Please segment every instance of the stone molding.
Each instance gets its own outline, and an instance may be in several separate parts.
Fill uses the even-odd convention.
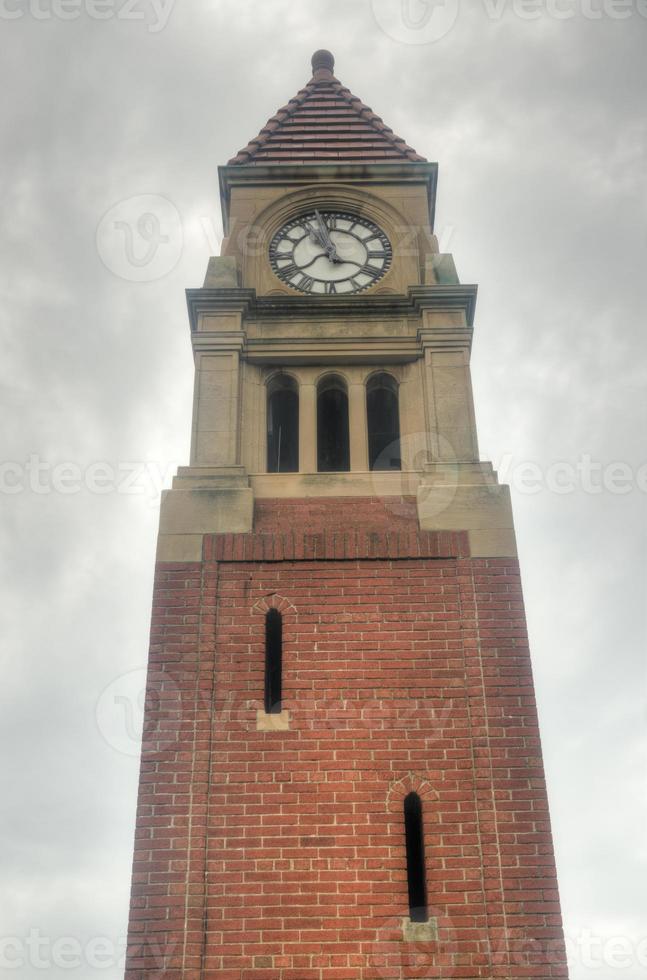
[[[447,284],[449,285],[410,286],[406,295],[371,293],[345,296],[306,296],[279,294],[268,296],[258,296],[256,290],[247,288],[191,289],[185,291],[192,334],[199,333],[199,320],[201,316],[222,312],[239,313],[245,318],[283,319],[302,318],[309,320],[362,318],[372,320],[392,317],[419,316],[425,311],[450,314],[463,313],[470,333],[473,326],[478,286],[466,284]],[[202,332],[202,342],[209,335]]]

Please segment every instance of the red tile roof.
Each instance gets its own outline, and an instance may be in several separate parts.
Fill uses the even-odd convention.
[[[337,80],[333,73],[335,59],[328,51],[319,51],[312,57],[313,77],[303,89],[271,118],[257,137],[253,140],[230,161],[230,165],[331,162],[383,163],[394,162],[427,162],[390,129],[376,114]]]

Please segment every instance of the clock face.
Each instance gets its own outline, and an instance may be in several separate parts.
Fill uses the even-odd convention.
[[[379,227],[367,219],[341,212],[313,211],[289,222],[276,234],[270,246],[270,260],[274,271],[280,279],[295,290],[316,295],[338,295],[358,293],[372,285],[384,276],[391,264],[392,250],[388,237]]]

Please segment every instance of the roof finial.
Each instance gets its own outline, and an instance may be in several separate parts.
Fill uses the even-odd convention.
[[[335,64],[335,59],[331,52],[324,49],[322,49],[315,52],[312,58],[312,62],[313,76],[322,77],[318,72],[326,72],[329,78],[333,76]]]

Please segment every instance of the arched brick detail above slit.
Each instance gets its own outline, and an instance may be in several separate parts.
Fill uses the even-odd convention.
[[[252,613],[266,615],[271,609],[275,609],[280,612],[283,616],[290,615],[297,615],[296,607],[285,597],[279,594],[273,594],[264,597],[256,602],[252,608]]]
[[[414,773],[409,773],[391,785],[387,795],[387,809],[390,814],[397,814],[399,820],[401,818],[404,799],[412,792],[416,792],[424,804],[428,804],[425,815],[425,823],[437,811],[435,806],[439,801],[439,796],[432,786],[430,782]]]

